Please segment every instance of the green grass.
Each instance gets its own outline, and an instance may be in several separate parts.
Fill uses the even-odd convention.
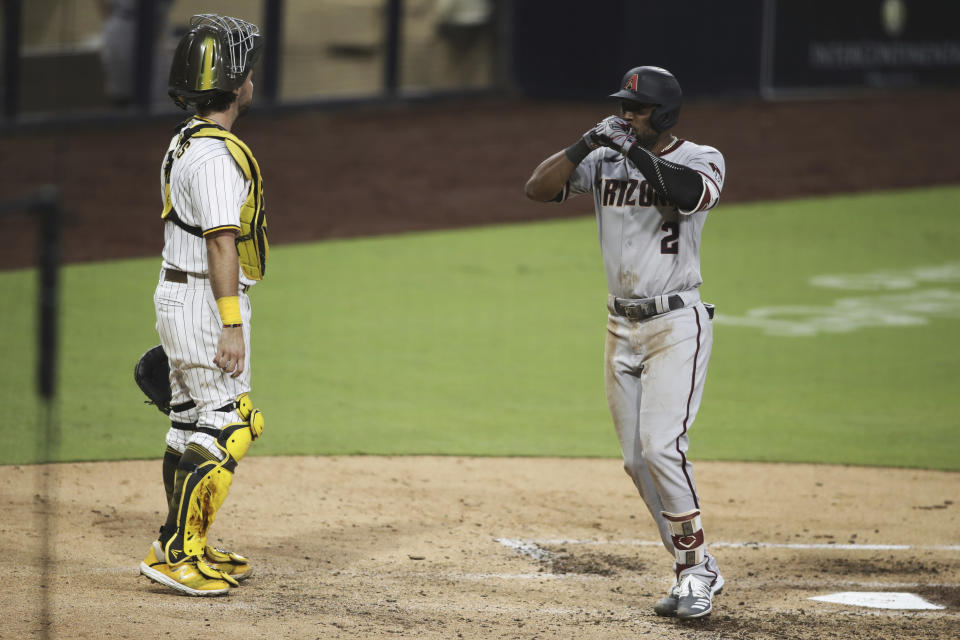
[[[929,316],[927,325],[865,328],[847,333],[825,333],[801,337],[771,336],[755,329],[718,323],[702,413],[693,438],[693,457],[782,461],[800,461],[960,469],[960,400],[956,391],[960,368],[960,307],[954,299],[948,313]],[[960,188],[941,188],[769,203],[719,209],[706,228],[703,251],[704,295],[718,305],[719,314],[743,315],[750,308],[800,305],[832,308],[838,299],[882,297],[898,291],[835,290],[810,285],[814,275],[907,272],[918,267],[953,264],[960,273]],[[960,278],[939,282],[919,282],[913,290],[945,289],[960,297]]]
[[[254,289],[253,397],[267,417],[267,428],[251,454],[429,453],[483,455],[618,456],[618,448],[603,398],[602,363],[606,290],[593,217],[542,223],[274,247],[266,281]],[[960,237],[960,188],[937,189],[721,207],[708,220],[703,241],[704,296],[719,306],[715,343],[703,407],[692,434],[694,459],[781,460],[960,469],[959,403],[954,390],[960,365],[958,314],[935,314],[919,326],[864,328],[849,332],[786,337],[730,322],[758,307],[809,305],[829,307],[842,298],[880,296],[890,292],[826,289],[809,283],[816,275],[867,273],[955,263]],[[166,419],[146,405],[131,376],[138,355],[157,342],[153,327],[152,293],[160,260],[151,259],[68,266],[63,270],[59,414],[61,437],[53,450],[56,461],[160,457]],[[0,425],[0,464],[36,461],[37,401],[32,393],[35,374],[35,272],[0,272],[0,293],[6,301],[0,346],[7,358],[0,375],[5,420]],[[918,284],[958,292],[960,281]]]

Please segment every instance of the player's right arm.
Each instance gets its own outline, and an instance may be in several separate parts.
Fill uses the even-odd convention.
[[[564,200],[566,195],[565,190],[572,174],[589,154],[602,145],[597,136],[597,128],[589,130],[575,143],[566,149],[558,152],[545,159],[534,171],[525,186],[525,195],[530,199],[543,202]]]
[[[559,151],[546,159],[535,169],[525,186],[525,194],[528,199],[543,202],[553,201],[561,197],[566,184],[576,165],[565,155],[565,151]]]

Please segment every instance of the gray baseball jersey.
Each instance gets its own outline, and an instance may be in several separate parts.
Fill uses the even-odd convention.
[[[680,211],[662,197],[636,168],[618,152],[604,147],[593,151],[578,165],[564,189],[563,198],[592,191],[598,223],[598,230],[609,292],[621,298],[645,298],[695,289],[701,285],[699,247],[706,214],[718,202],[724,179],[725,165],[723,156],[715,148],[677,139],[660,154],[665,160],[697,170],[704,178],[704,196],[693,211]]]

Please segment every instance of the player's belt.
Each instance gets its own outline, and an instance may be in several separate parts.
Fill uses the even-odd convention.
[[[169,282],[173,282],[181,284],[188,284],[188,273],[174,269],[167,268],[162,271],[164,271],[163,279]],[[239,288],[241,292],[245,293],[249,290],[250,286],[242,283]],[[194,277],[204,279],[208,277],[205,275],[194,276]]]
[[[645,319],[674,310],[684,308],[686,304],[681,296],[677,294],[639,299],[613,298],[613,311],[618,315],[636,321]]]
[[[188,284],[188,274],[182,271],[171,269],[164,269],[164,280],[168,282],[173,282],[183,284]]]

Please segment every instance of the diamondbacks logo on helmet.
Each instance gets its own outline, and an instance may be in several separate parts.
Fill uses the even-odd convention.
[[[636,92],[638,89],[638,74],[634,74],[625,82],[623,89],[630,90]]]

